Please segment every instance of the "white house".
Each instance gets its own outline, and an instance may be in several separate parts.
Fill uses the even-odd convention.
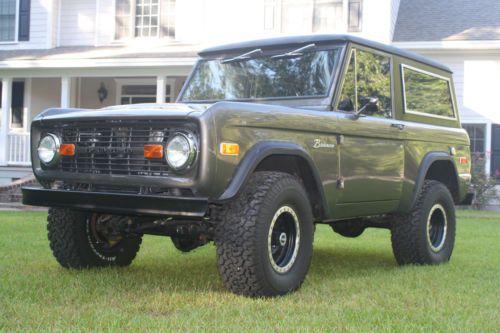
[[[474,147],[481,148],[480,141],[484,142],[483,151],[491,151],[491,161],[496,160],[492,143],[496,124],[500,124],[500,117],[494,118],[493,86],[499,78],[500,20],[498,16],[488,40],[469,40],[467,29],[483,29],[482,20],[472,19],[478,15],[500,14],[498,7],[496,0],[291,0],[0,0],[0,74],[1,84],[0,151],[0,183],[29,174],[29,123],[34,116],[49,107],[99,108],[115,104],[174,101],[196,58],[197,51],[209,45],[227,42],[286,34],[327,33],[349,33],[386,43],[392,43],[427,54],[449,65],[455,71],[462,120],[468,124],[482,124],[469,127],[475,136]],[[465,2],[468,6],[467,15],[462,13],[460,20],[468,23],[457,28],[462,39],[449,41],[442,35],[411,35],[411,31],[422,32],[434,29],[447,29],[448,24],[456,25],[449,14],[450,8],[462,8]],[[427,14],[428,29],[421,29],[419,22]],[[432,14],[440,18],[441,26],[434,25]],[[440,10],[437,14],[424,8]],[[482,85],[485,77],[489,80],[487,85]],[[478,3],[484,3],[481,8],[474,7]]]
[[[458,105],[463,126],[469,133],[472,151],[485,160],[485,172],[500,178],[500,106],[494,98],[500,96],[500,0],[450,0],[446,1],[426,0],[401,0],[393,41],[393,45],[423,54],[447,65],[453,70]]]

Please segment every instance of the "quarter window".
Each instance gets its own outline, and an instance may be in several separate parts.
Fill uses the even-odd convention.
[[[410,68],[406,66],[402,66],[402,70],[404,89],[405,112],[410,113],[449,118],[454,118],[454,113],[451,95],[450,84],[449,79],[419,70]]]
[[[351,112],[360,110],[364,107],[363,114],[378,117],[392,118],[391,79],[391,72],[390,57],[383,55],[365,51],[354,49],[352,51],[348,69],[345,76],[343,86],[336,110]],[[377,106],[366,105],[371,98],[378,98]]]

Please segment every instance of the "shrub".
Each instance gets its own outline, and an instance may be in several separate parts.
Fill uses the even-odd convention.
[[[483,155],[484,154],[473,153],[471,157],[472,157],[472,167],[471,172],[472,176],[471,183],[471,188],[475,194],[474,199],[472,204],[472,208],[476,209],[480,209],[484,208],[487,204],[493,200],[498,198],[495,187],[498,183],[496,179],[490,176],[485,173],[485,166],[486,160]]]

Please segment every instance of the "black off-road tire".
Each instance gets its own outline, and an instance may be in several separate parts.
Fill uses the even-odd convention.
[[[454,201],[447,187],[440,182],[432,180],[426,180],[412,210],[408,214],[394,218],[391,228],[391,237],[393,253],[399,265],[412,264],[439,264],[449,261],[454,247],[456,225]],[[446,225],[446,229],[440,228],[442,232],[438,233],[428,230],[428,223],[439,223],[439,225]],[[431,216],[431,220],[436,222],[428,222]]]
[[[53,255],[61,265],[66,268],[86,268],[106,266],[126,266],[130,265],[139,250],[142,239],[142,236],[133,236],[125,237],[111,248],[105,251],[99,250],[99,247],[92,241],[92,237],[89,229],[90,213],[81,212],[68,209],[50,208],[48,216],[48,237]]]
[[[314,231],[312,211],[308,197],[303,187],[297,178],[289,174],[278,172],[257,172],[252,175],[247,184],[238,197],[227,205],[222,211],[221,218],[216,228],[215,241],[217,248],[218,267],[224,285],[234,293],[251,297],[268,297],[282,295],[298,289],[304,280],[311,262]],[[272,239],[276,239],[273,231],[279,223],[290,223],[290,233],[298,224],[299,236],[286,238],[286,244],[299,244],[293,248],[295,258],[283,263],[284,267],[278,267],[278,263],[274,260],[271,248],[275,249]],[[286,219],[293,222],[282,222]],[[290,245],[282,245],[282,249]],[[278,236],[280,244],[282,238]],[[282,218],[281,222],[275,221]],[[275,226],[272,230],[271,225]]]

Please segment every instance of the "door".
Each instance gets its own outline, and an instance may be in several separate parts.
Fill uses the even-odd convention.
[[[339,140],[340,158],[339,196],[337,202],[339,217],[345,217],[381,213],[396,207],[401,196],[404,165],[404,152],[403,137],[404,127],[394,119],[391,77],[391,57],[385,54],[361,49],[352,49],[349,65],[345,75],[343,86],[337,107],[341,140]]]

